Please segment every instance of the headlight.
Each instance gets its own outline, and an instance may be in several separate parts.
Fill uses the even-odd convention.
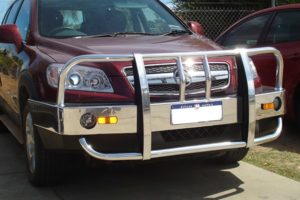
[[[256,67],[252,59],[250,57],[249,59],[250,69],[252,73],[253,77],[254,83],[255,88],[260,88],[262,85],[259,75],[258,75]]]
[[[113,93],[114,91],[108,78],[104,72],[102,70],[90,67],[82,66],[77,65],[73,67],[68,74],[66,81],[65,89],[74,90],[87,91],[96,92],[100,92]],[[51,64],[47,69],[47,78],[49,85],[55,88],[59,87],[58,86],[59,76],[61,72],[64,65],[62,64]]]
[[[254,63],[252,59],[250,57],[249,59],[249,63],[251,68],[250,68],[253,75],[253,79],[258,79],[259,77]]]

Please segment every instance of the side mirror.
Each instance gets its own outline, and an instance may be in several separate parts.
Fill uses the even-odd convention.
[[[187,23],[189,27],[193,32],[198,34],[200,35],[204,35],[204,30],[203,26],[199,23],[195,21],[190,21]]]
[[[1,25],[0,28],[0,43],[10,43],[15,44],[16,48],[16,51],[19,52],[22,48],[22,39],[21,35],[17,26],[13,24],[9,24],[5,25]]]

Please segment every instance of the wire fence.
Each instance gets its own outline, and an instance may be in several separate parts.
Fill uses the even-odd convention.
[[[205,35],[211,39],[214,39],[221,33],[238,20],[247,15],[256,11],[270,6],[270,4],[255,4],[251,3],[247,4],[243,3],[244,4],[235,3],[237,4],[229,3],[214,3],[211,2],[207,3],[201,3],[191,7],[189,9],[183,10],[177,8],[175,11],[178,15],[186,21],[197,21],[203,25],[205,31]]]

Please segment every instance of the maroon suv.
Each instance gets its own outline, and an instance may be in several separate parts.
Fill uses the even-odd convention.
[[[62,174],[67,152],[77,152],[102,160],[114,161],[135,160],[146,160],[163,157],[204,152],[212,152],[225,162],[236,162],[246,155],[249,147],[274,140],[279,136],[282,128],[281,116],[284,112],[284,91],[282,87],[283,64],[281,54],[274,48],[223,50],[213,42],[201,35],[202,30],[198,23],[192,21],[186,25],[158,0],[16,0],[8,10],[0,27],[0,97],[3,114],[0,119],[25,147],[29,179],[35,185],[49,184],[59,180]],[[277,57],[278,65],[275,88],[262,86],[250,56],[268,53]]]

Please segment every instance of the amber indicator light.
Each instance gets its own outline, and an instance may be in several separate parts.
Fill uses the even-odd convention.
[[[105,116],[99,116],[97,120],[98,124],[117,124],[118,122],[118,118],[115,116],[107,116],[109,117]]]

